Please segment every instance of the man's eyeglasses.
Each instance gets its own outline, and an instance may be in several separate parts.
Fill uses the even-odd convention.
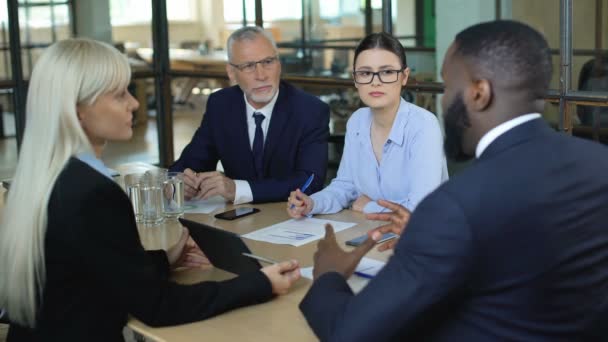
[[[359,84],[369,84],[373,82],[374,76],[378,76],[380,82],[385,83],[393,83],[397,81],[399,75],[405,68],[397,70],[391,70],[389,69],[376,72],[368,71],[353,71],[354,81]]]
[[[276,57],[269,57],[258,61],[239,64],[228,63],[232,66],[236,68],[242,72],[249,73],[254,72],[256,69],[257,64],[260,64],[263,68],[268,69],[272,68],[278,61],[278,57],[274,56]]]

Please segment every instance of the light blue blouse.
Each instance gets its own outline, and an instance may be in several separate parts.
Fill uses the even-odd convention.
[[[347,207],[361,195],[366,195],[373,200],[364,207],[364,213],[388,211],[383,207],[379,206],[376,201],[382,199],[398,203],[412,211],[423,198],[448,179],[447,167],[443,149],[443,137],[437,118],[426,110],[401,99],[397,114],[384,148],[381,160],[378,164],[374,154],[371,139],[372,112],[369,108],[361,108],[354,112],[348,122],[344,150],[336,178],[324,189],[312,195],[314,206],[310,214],[324,214],[335,213]]]

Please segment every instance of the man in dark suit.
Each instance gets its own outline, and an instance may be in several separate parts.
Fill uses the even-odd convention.
[[[327,164],[327,141],[329,134],[329,107],[317,98],[302,91],[280,80],[281,67],[276,46],[271,36],[259,27],[244,27],[234,32],[227,41],[228,60],[227,71],[231,81],[239,85],[218,91],[210,96],[207,103],[207,109],[200,127],[171,170],[185,172],[185,198],[208,198],[217,194],[235,203],[284,201],[290,192],[302,186],[313,172],[315,177],[306,192],[313,193],[321,189],[325,180]],[[222,162],[225,173],[215,172],[218,160]]]
[[[372,232],[365,245],[346,253],[338,246],[330,225],[315,254],[314,283],[299,307],[320,340],[345,341],[423,340],[444,341],[497,341],[578,340],[595,321],[608,300],[608,149],[602,145],[555,132],[540,117],[552,73],[551,58],[548,45],[543,36],[527,25],[511,21],[497,21],[476,25],[460,32],[446,54],[442,74],[445,84],[443,103],[446,134],[446,154],[454,159],[475,155],[476,160],[470,167],[441,186],[422,201],[413,213],[386,266],[359,294],[354,295],[346,282],[361,257],[372,247],[382,231],[402,231],[410,213],[396,204],[383,203],[394,211],[389,214],[372,214],[367,218],[391,220],[390,224]]]

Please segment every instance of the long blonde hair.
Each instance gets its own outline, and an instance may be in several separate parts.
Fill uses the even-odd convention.
[[[100,95],[126,88],[130,79],[130,68],[126,58],[110,45],[87,39],[68,39],[54,44],[45,51],[37,62],[31,75],[26,108],[26,126],[15,175],[5,208],[0,219],[0,308],[4,307],[12,321],[22,326],[35,327],[37,310],[41,300],[46,277],[45,260],[45,237],[47,226],[47,211],[49,199],[56,180],[71,156],[84,152],[92,152],[92,147],[78,120],[77,105],[92,105]]]

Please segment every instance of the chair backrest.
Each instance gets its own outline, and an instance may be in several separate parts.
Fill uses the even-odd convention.
[[[0,308],[0,324],[9,324],[8,318],[4,309]]]
[[[608,55],[602,55],[588,61],[584,64],[579,75],[578,89],[586,91],[608,91]],[[593,114],[597,115],[600,125],[604,126],[608,125],[608,107],[578,106],[577,109],[577,114],[580,120],[581,124],[588,125],[593,125]]]

